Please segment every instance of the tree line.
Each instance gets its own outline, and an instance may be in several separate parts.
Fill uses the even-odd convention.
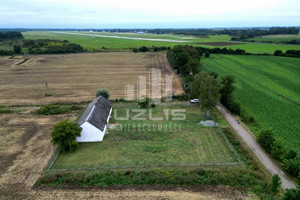
[[[238,49],[240,48],[234,50],[230,48],[228,50],[226,47],[222,48],[217,47],[215,48],[196,47],[196,49],[202,57],[202,54],[208,53],[217,54],[228,54],[239,55],[243,55],[248,54],[246,55],[251,55],[251,53],[247,53],[245,50],[241,49]]]
[[[215,72],[207,73],[203,71],[202,72],[200,60],[203,55],[203,50],[207,49],[199,47],[199,48],[187,45],[177,45],[172,49],[167,52],[167,57],[172,67],[181,75],[183,81],[183,87],[185,91],[190,97],[199,99],[202,106],[208,111],[207,114],[209,117],[209,110],[216,106],[219,100],[225,106],[231,111],[236,114],[240,114],[241,112],[240,105],[234,97],[233,92],[235,88],[234,85],[235,81],[233,76],[227,76],[221,77],[221,83],[218,82],[218,74]],[[208,58],[209,54],[206,52],[204,57]]]
[[[142,46],[143,47],[136,48],[132,48],[132,51],[136,53],[139,52],[157,52],[161,51],[170,50],[171,48],[170,46],[166,47],[168,46],[154,46],[150,47]]]
[[[284,54],[281,50],[277,50],[274,52],[274,56],[278,56],[293,57],[300,57],[300,50],[287,50]]]
[[[28,53],[33,54],[48,54],[69,53],[75,53],[84,52],[86,51],[82,46],[78,44],[72,43],[66,40],[61,41],[61,40],[40,39],[36,40],[22,40],[22,45],[14,45],[13,50],[14,51],[8,50],[0,50],[0,55],[6,55],[21,54],[22,52],[22,48],[26,48],[28,49]]]
[[[73,43],[68,42],[70,41],[65,40],[61,41],[61,40],[39,39],[40,40],[24,40],[23,45],[23,47],[28,48],[28,53],[35,54],[47,54],[66,53],[73,53],[84,52],[85,50],[81,45]]]
[[[298,34],[299,32],[299,28],[293,27],[271,27],[273,28],[260,29],[256,28],[250,29],[228,29],[220,31],[221,34],[227,34],[233,37],[230,39],[233,41],[241,41],[245,40],[259,36],[266,35],[287,34]]]
[[[283,163],[283,168],[292,176],[298,179],[300,183],[300,159],[297,155],[297,152],[291,149],[287,149],[283,146],[281,141],[275,137],[272,130],[264,130],[259,133],[257,140],[264,149],[275,159]]]
[[[15,32],[0,32],[0,41],[7,40],[11,40],[24,39],[24,38],[21,32],[13,31]]]

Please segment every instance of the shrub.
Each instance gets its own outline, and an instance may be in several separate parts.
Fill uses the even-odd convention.
[[[210,53],[208,52],[205,53],[205,58],[209,58],[210,57]]]
[[[281,156],[284,152],[284,150],[281,144],[278,140],[276,140],[272,143],[271,148],[271,153],[272,157],[278,160],[281,160]]]
[[[42,106],[38,110],[37,109],[35,113],[37,114],[44,115],[51,115],[62,114],[66,113],[66,109],[61,108],[60,106],[54,105],[44,105]]]
[[[218,77],[218,73],[216,72],[210,72],[209,75],[214,77],[216,80]]]
[[[143,46],[139,48],[140,53],[141,52],[146,52],[150,50],[145,46]]]
[[[52,138],[51,142],[61,148],[63,152],[72,152],[76,150],[76,149],[79,145],[77,141],[76,142],[76,137],[81,135],[81,129],[77,123],[69,122],[69,121],[65,119],[58,123],[53,126],[53,129],[51,133]]]
[[[234,100],[234,101],[231,102],[228,106],[229,110],[234,114],[240,115],[241,110],[240,103],[238,103],[238,102]]]
[[[249,119],[249,122],[252,123],[255,121],[253,116],[252,115]]]
[[[298,187],[294,189],[295,188],[287,189],[286,189],[283,197],[282,200],[299,200],[300,198],[300,185],[298,185]]]
[[[293,150],[290,150],[286,152],[285,159],[293,159],[297,157],[297,152]]]
[[[19,54],[21,53],[22,49],[20,45],[15,45],[14,48],[14,53]]]
[[[52,115],[63,114],[71,112],[75,110],[79,110],[81,109],[78,105],[66,106],[50,105],[44,105],[33,113],[43,115]]]
[[[274,56],[278,56],[282,55],[282,51],[281,50],[277,50],[274,52]]]
[[[300,169],[300,160],[299,158],[295,158],[293,159],[288,159],[288,160],[286,159],[282,162],[284,162],[284,169],[294,177],[297,177],[299,175]]]
[[[272,145],[275,141],[275,137],[274,139],[273,132],[270,130],[264,130],[260,132],[258,136],[258,141],[265,150],[269,153],[271,153],[272,147]]]
[[[121,102],[125,102],[128,101],[124,98],[122,97],[118,100]]]
[[[96,97],[102,96],[107,99],[109,99],[110,94],[109,93],[107,89],[99,89],[101,90],[97,90],[96,95]]]
[[[149,105],[150,100],[147,96],[142,99],[139,99],[137,102],[139,106],[139,107],[143,108],[147,108]]]
[[[272,181],[271,190],[275,195],[278,191],[278,189],[281,184],[281,180],[279,176],[277,175],[279,174],[274,174],[276,175],[272,176]]]
[[[6,108],[0,108],[0,114],[4,114],[13,113],[13,110]]]

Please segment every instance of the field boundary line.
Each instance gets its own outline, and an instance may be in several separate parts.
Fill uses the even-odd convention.
[[[238,153],[232,145],[226,136],[220,129],[220,127],[218,127],[218,131],[223,138],[230,149],[234,154],[235,155],[237,159],[239,164],[240,164],[242,163],[240,155]]]
[[[53,156],[50,160],[48,165],[47,166],[47,171],[52,171],[50,169],[56,160],[58,156],[61,151],[61,149],[57,149],[54,155]]]
[[[103,167],[85,168],[86,167],[78,168],[71,168],[53,169],[48,169],[48,171],[67,171],[84,170],[91,170],[108,169],[114,169],[139,168],[146,168],[163,167],[176,167],[193,166],[229,166],[234,165],[238,165],[242,164],[238,162],[235,162],[231,163],[224,163],[206,164],[177,164],[171,165],[173,164],[167,165],[159,165],[155,166],[151,165],[132,166],[128,166],[110,167]]]

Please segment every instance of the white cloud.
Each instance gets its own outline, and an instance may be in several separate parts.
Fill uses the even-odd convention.
[[[241,26],[256,26],[261,26],[263,21],[267,25],[300,25],[300,2],[297,0],[254,0],[250,1],[232,0],[223,1],[217,0],[187,0],[183,1],[173,0],[158,0],[144,1],[130,0],[124,1],[116,0],[107,1],[109,0],[44,0],[12,0],[8,1],[0,2],[0,27],[13,26],[22,27],[39,25],[55,27],[55,25],[69,27],[77,24],[77,27],[94,25],[94,27],[106,24],[110,24],[113,26],[117,24],[142,24],[149,25],[165,23],[165,27],[171,27],[167,24],[174,24],[178,27],[190,24],[194,27],[198,27],[202,25],[208,26],[207,21],[214,25],[209,26],[223,26],[225,24],[229,24]]]

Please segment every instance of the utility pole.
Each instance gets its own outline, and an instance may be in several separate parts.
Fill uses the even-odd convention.
[[[45,82],[45,96],[49,96],[50,95],[49,92],[48,84],[49,83]]]

